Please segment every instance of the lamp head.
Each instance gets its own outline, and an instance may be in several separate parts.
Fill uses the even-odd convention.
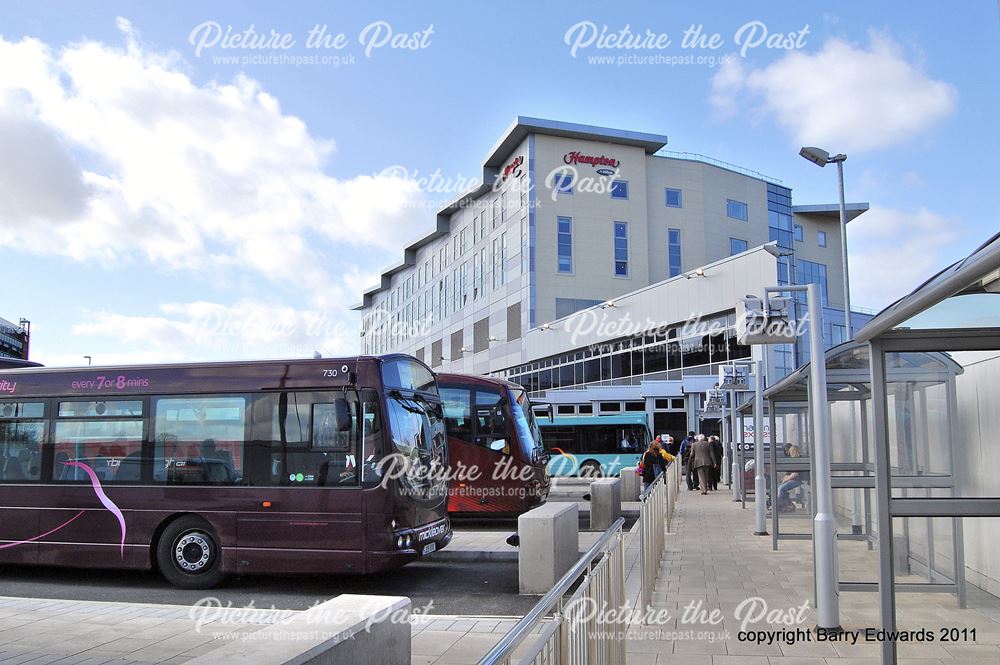
[[[799,152],[800,156],[817,165],[823,168],[830,160],[830,156],[828,152],[818,147],[802,147]]]

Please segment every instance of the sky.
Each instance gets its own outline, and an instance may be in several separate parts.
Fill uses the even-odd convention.
[[[818,168],[797,155],[802,144],[844,153],[847,200],[870,202],[871,209],[848,226],[853,304],[879,310],[998,231],[995,208],[985,196],[997,187],[1000,18],[997,1],[882,3],[863,2],[539,3],[511,1],[501,3],[365,3],[161,2],[0,3],[0,262],[4,274],[0,318],[32,320],[32,360],[56,366],[142,362],[349,355],[359,352],[358,315],[349,309],[386,266],[400,261],[403,245],[431,230],[436,211],[482,177],[482,158],[518,114],[668,135],[670,150],[698,153],[757,171],[792,187],[794,204],[836,202],[836,170]]]

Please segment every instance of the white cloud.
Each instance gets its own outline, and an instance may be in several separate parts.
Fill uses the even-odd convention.
[[[955,111],[958,96],[956,89],[948,83],[930,78],[918,63],[911,61],[896,42],[886,35],[871,33],[867,48],[838,39],[829,39],[817,53],[791,52],[769,65],[754,70],[735,57],[722,66],[713,77],[709,101],[721,117],[731,117],[741,108],[756,118],[773,117],[790,133],[797,144],[827,146],[840,151],[862,151],[888,147],[911,139]]]
[[[244,300],[231,305],[209,302],[199,302],[161,305],[159,314],[152,316],[133,316],[107,311],[86,311],[82,322],[72,328],[77,346],[94,349],[91,353],[97,363],[146,362],[150,356],[159,360],[216,360],[222,358],[310,357],[315,350],[326,356],[356,354],[358,345],[358,326],[321,310],[305,310],[263,301]],[[114,348],[104,347],[108,340],[114,340]],[[80,355],[74,354],[69,358],[75,363]]]
[[[145,50],[128,20],[118,20],[126,45],[119,47],[86,40],[56,50],[30,37],[14,43],[0,38],[0,214],[0,244],[40,254],[59,254],[79,260],[149,261],[166,269],[239,269],[298,286],[323,301],[340,288],[340,274],[364,256],[357,250],[397,250],[400,237],[413,237],[412,218],[422,196],[416,183],[403,178],[377,175],[338,180],[323,172],[334,150],[334,142],[313,136],[301,120],[282,111],[280,103],[255,81],[240,74],[232,82],[197,84],[188,76],[180,56]]]
[[[876,309],[880,309],[908,293],[925,280],[949,263],[950,248],[959,238],[962,226],[957,220],[948,218],[923,208],[913,211],[908,211],[875,206],[849,224],[848,235],[852,304]]]

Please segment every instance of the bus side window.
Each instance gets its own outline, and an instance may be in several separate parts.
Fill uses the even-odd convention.
[[[0,481],[39,481],[41,473],[41,446],[43,442],[46,424],[41,421],[24,421],[18,422],[11,419],[27,415],[22,404],[5,404],[0,411],[0,471]],[[41,407],[36,411],[41,415]]]
[[[202,397],[177,396],[157,398],[155,404],[155,419],[153,477],[154,482],[173,484],[239,484],[243,481],[244,470],[247,411],[247,399],[241,396],[224,396]]]
[[[510,435],[503,409],[499,404],[495,406],[476,406],[476,415],[477,432],[475,441],[476,445],[505,454],[510,454],[511,450],[510,443]]]

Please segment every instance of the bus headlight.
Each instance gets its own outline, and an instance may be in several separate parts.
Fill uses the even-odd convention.
[[[405,548],[409,549],[411,547],[412,543],[412,536],[408,534],[405,538]]]
[[[397,547],[400,549],[404,549],[405,545],[405,537],[401,536],[397,538]]]

